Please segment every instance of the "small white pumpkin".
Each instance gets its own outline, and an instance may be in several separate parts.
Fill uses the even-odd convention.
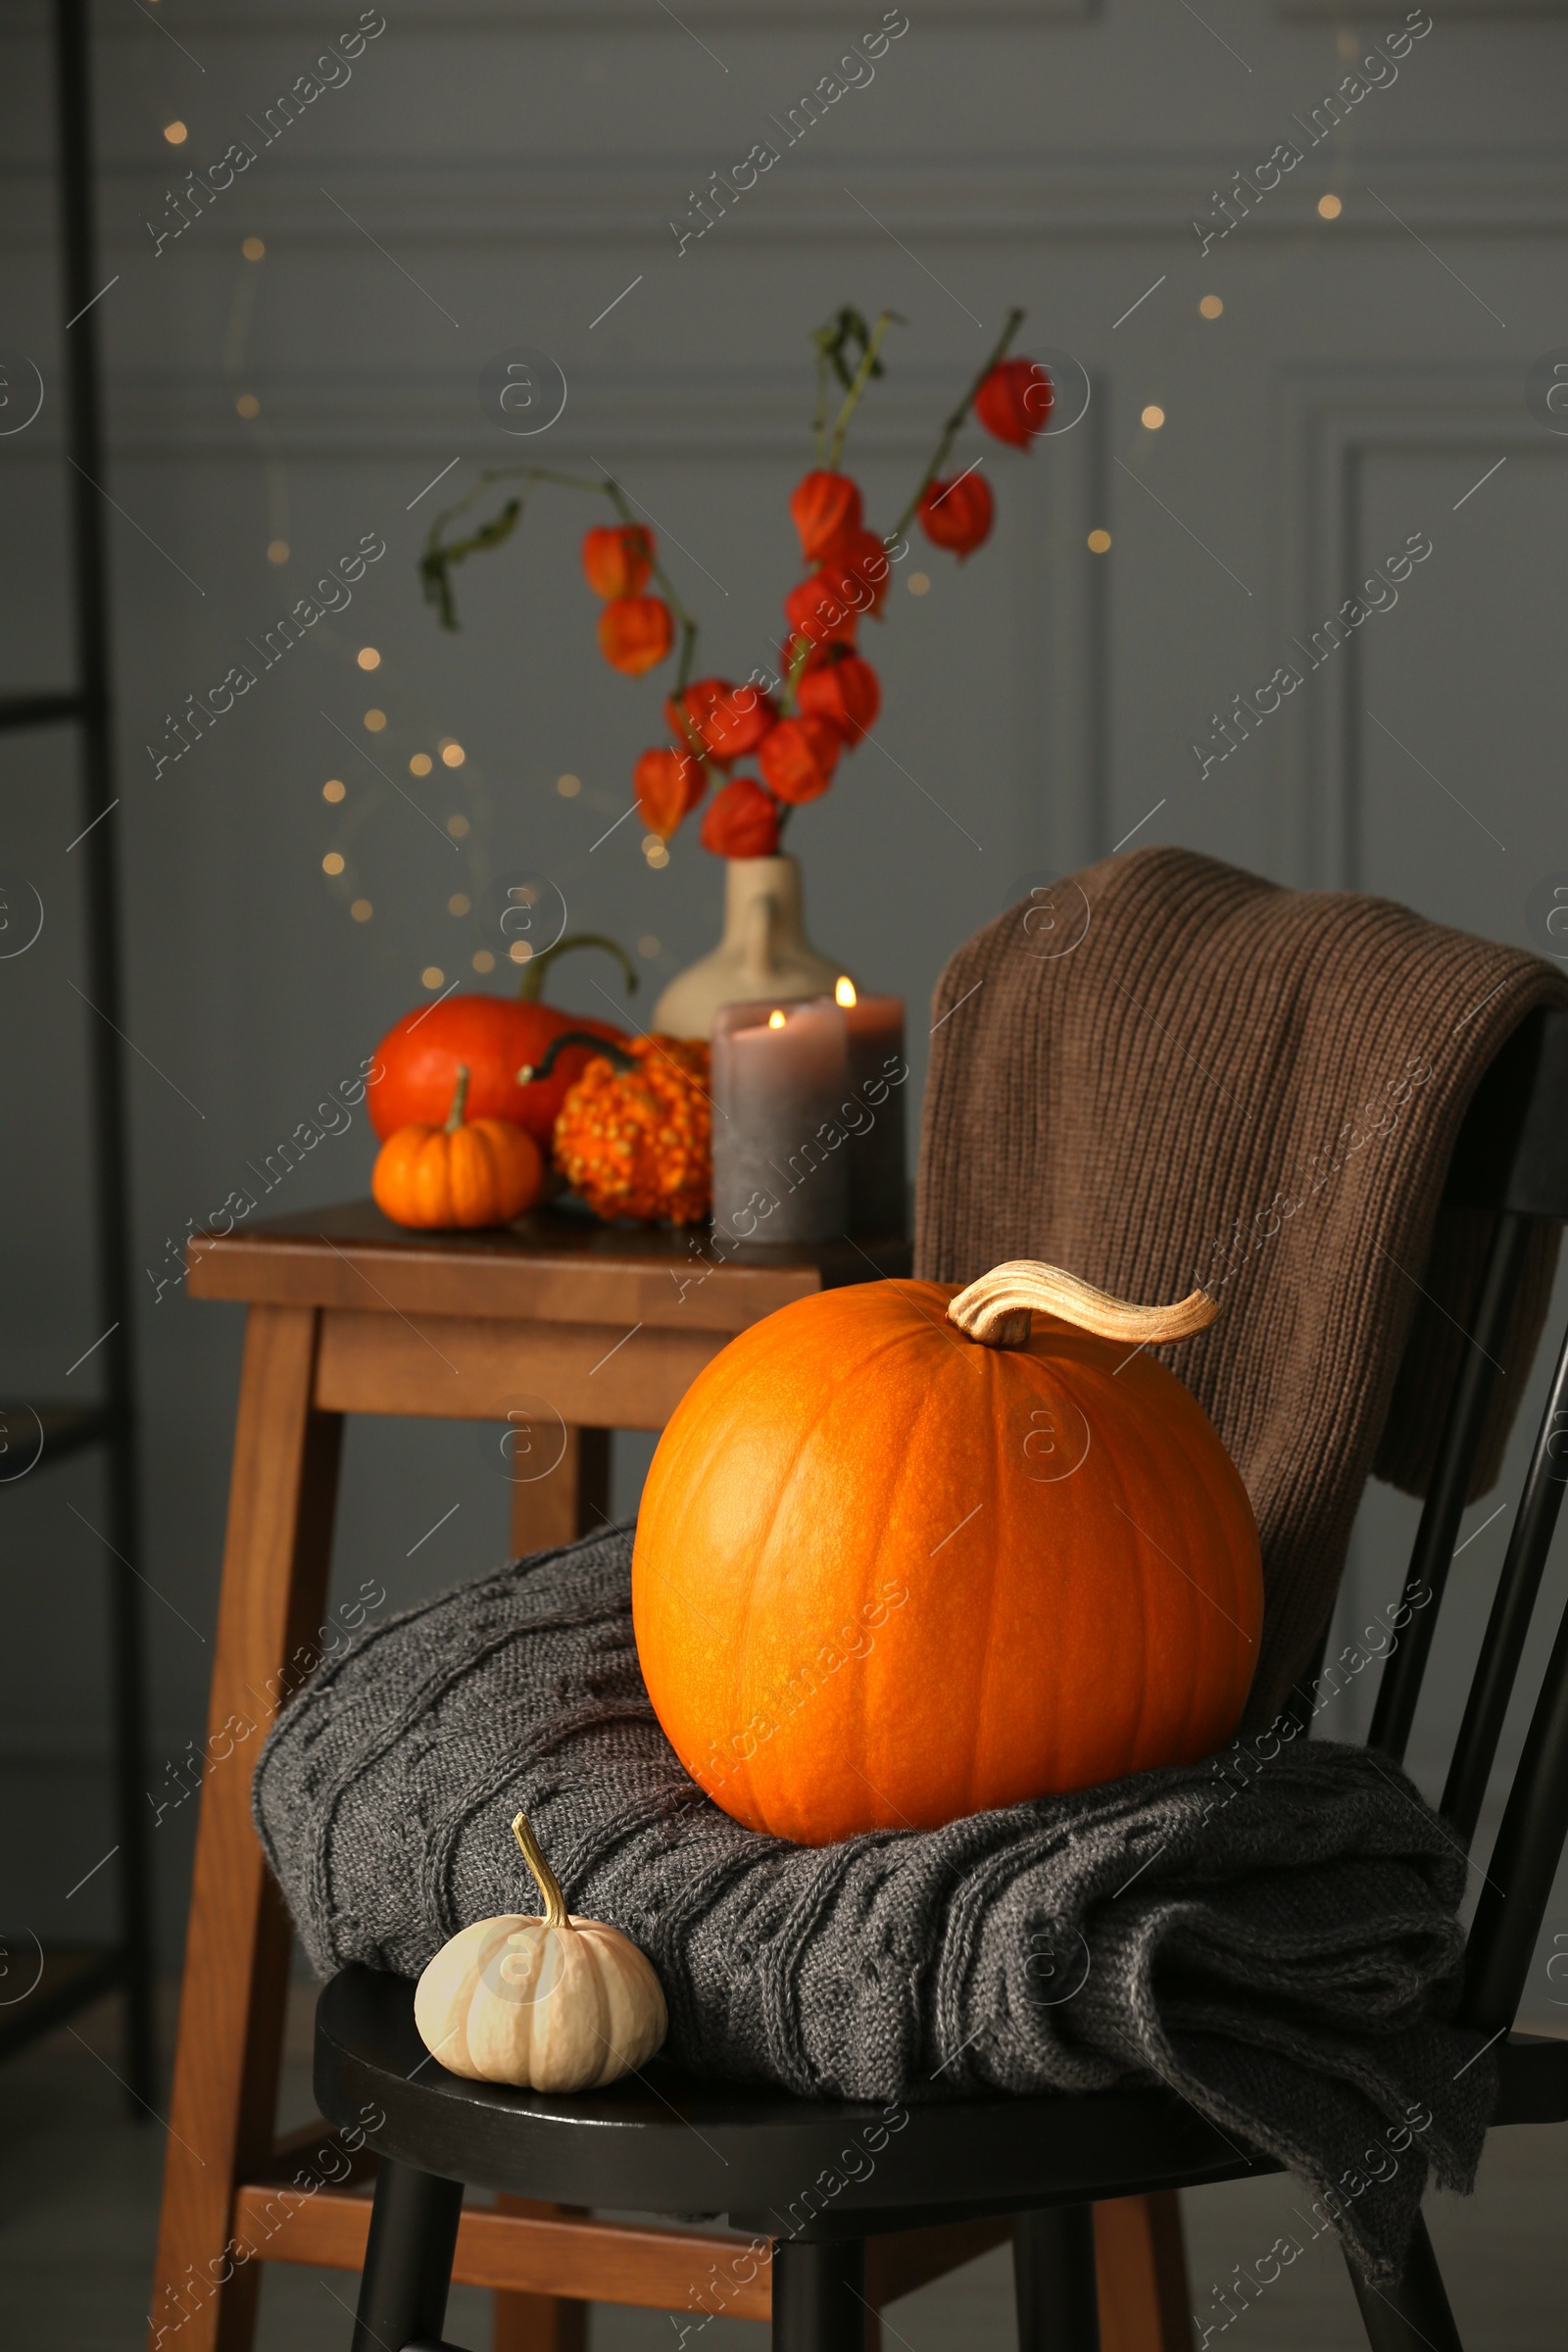
[[[610,1925],[568,1915],[562,1890],[521,1811],[511,1826],[545,1905],[545,1917],[507,1915],[474,1923],[450,1939],[423,1970],[415,1994],[416,2025],[428,2050],[450,2073],[557,2093],[603,2085],[643,2064],[661,2046],[667,2030],[667,2013],[661,1985],[649,1960],[635,1944]]]

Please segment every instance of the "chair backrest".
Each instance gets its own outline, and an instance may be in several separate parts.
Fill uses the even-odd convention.
[[[1384,1670],[1367,1742],[1400,1762],[1406,1749],[1435,1628],[1535,1222],[1568,1219],[1568,1012],[1547,1008],[1522,1022],[1478,1088],[1457,1145],[1446,1198],[1496,1212],[1496,1223],[1404,1585],[1405,1625]],[[1511,1787],[1469,1938],[1463,2016],[1494,2034],[1513,2023],[1568,1830],[1568,1612],[1565,1607]],[[1474,1835],[1535,1608],[1568,1475],[1568,1337],[1565,1333],[1449,1766],[1440,1809],[1467,1846]]]

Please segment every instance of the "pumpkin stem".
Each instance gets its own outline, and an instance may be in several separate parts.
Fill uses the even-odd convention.
[[[523,1084],[548,1078],[553,1072],[560,1054],[568,1048],[584,1047],[609,1059],[616,1069],[631,1070],[637,1066],[636,1057],[615,1042],[585,1032],[566,1031],[554,1038],[539,1063],[523,1065],[516,1074],[517,1082]]]
[[[635,994],[640,984],[640,976],[624,949],[608,935],[585,933],[566,935],[529,959],[524,966],[517,994],[523,1002],[543,1002],[545,984],[554,960],[577,949],[588,947],[600,948],[618,961],[625,978],[627,996]]]
[[[460,1064],[457,1071],[454,1097],[445,1125],[445,1132],[449,1134],[456,1133],[465,1121],[470,1074],[467,1066]]]
[[[966,1336],[984,1346],[1007,1348],[1027,1346],[1033,1310],[1045,1311],[1097,1336],[1140,1344],[1161,1344],[1189,1338],[1212,1323],[1221,1311],[1221,1301],[1201,1289],[1167,1306],[1144,1306],[1125,1301],[1043,1261],[1006,1261],[974,1281],[949,1303],[948,1318]]]
[[[561,1886],[544,1855],[525,1814],[520,1809],[510,1825],[529,1872],[534,1880],[545,1905],[545,1925],[550,1928],[564,1928],[571,1925]]]

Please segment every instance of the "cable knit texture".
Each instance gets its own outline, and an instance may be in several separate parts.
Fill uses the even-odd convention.
[[[507,1824],[525,1808],[576,1912],[616,1924],[654,1960],[669,2004],[669,2054],[698,2073],[776,2082],[803,2094],[904,2100],[987,2091],[1092,2093],[1135,2073],[1159,2077],[1236,2139],[1274,2153],[1325,2200],[1357,2261],[1380,2282],[1394,2278],[1430,2168],[1446,2186],[1471,2187],[1496,2080],[1478,2035],[1440,2022],[1456,1993],[1465,1861],[1403,1776],[1348,1746],[1262,1741],[1250,1752],[962,1819],[938,1832],[875,1833],[816,1850],[745,1830],[697,1790],[662,1736],[641,1682],[630,1617],[630,1532],[620,1530],[504,1569],[389,1621],[321,1672],[280,1717],[257,1766],[255,1819],[314,1967],[326,1976],[355,1961],[413,1977],[463,1925],[535,1905]]]
[[[926,1279],[963,1284],[1010,1257],[1045,1258],[1126,1299],[1170,1301],[1201,1283],[1220,1292],[1226,1311],[1205,1334],[1160,1353],[1204,1406],[1246,1482],[1260,1528],[1266,1597],[1263,1642],[1244,1729],[1267,1724],[1311,1657],[1336,1594],[1359,1499],[1371,1471],[1415,1494],[1428,1481],[1492,1227],[1487,1215],[1439,1207],[1454,1141],[1479,1079],[1524,1015],[1541,1003],[1568,1004],[1568,984],[1547,962],[1514,949],[1438,926],[1393,903],[1357,894],[1296,893],[1187,851],[1155,848],[1093,866],[995,920],[956,953],[937,986],[920,1160],[914,1270]],[[1542,1224],[1534,1239],[1473,1492],[1491,1487],[1546,1310],[1559,1229]]]

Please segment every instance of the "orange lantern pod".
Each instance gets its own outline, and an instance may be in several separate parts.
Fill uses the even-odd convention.
[[[722,678],[707,678],[692,682],[681,697],[665,699],[665,714],[675,739],[724,765],[752,752],[777,717],[776,708],[763,690],[753,682],[737,687]]]
[[[714,798],[705,814],[700,836],[703,847],[714,855],[731,858],[769,857],[777,854],[779,838],[779,811],[777,803],[753,777],[733,778]]]
[[[703,730],[711,757],[726,764],[755,751],[778,717],[776,704],[755,681],[728,689],[710,710]]]
[[[781,649],[783,671],[788,675],[814,668],[851,651],[853,631],[840,640],[829,637],[819,642],[796,631],[786,638]]]
[[[587,582],[595,593],[606,600],[640,595],[652,573],[654,551],[653,534],[642,525],[594,526],[585,533],[580,556]]]
[[[663,707],[667,723],[677,744],[688,747],[699,756],[710,756],[711,748],[708,739],[708,725],[713,711],[730,690],[729,681],[714,677],[694,680],[680,695],[666,697]]]
[[[612,667],[629,676],[641,675],[666,658],[673,644],[673,622],[668,608],[661,598],[631,595],[616,598],[606,605],[598,622],[598,640],[601,652]]]
[[[827,580],[854,612],[879,613],[891,580],[891,561],[883,541],[875,534],[864,530],[848,538],[824,567]]]
[[[961,562],[988,538],[994,523],[994,502],[989,486],[977,472],[971,471],[948,482],[932,479],[922,494],[916,512],[923,532],[934,545],[955,553]]]
[[[797,584],[784,599],[784,612],[796,637],[819,646],[830,641],[855,643],[859,609],[846,600],[841,583],[827,566]]]
[[[1263,1597],[1257,1530],[1245,1487],[1200,1405],[1147,1347],[1191,1336],[1214,1318],[1219,1304],[1200,1291],[1170,1308],[1129,1306],[1053,1268],[1024,1261],[999,1267],[956,1297],[952,1286],[896,1279],[832,1289],[793,1302],[746,1330],[700,1373],[667,1421],[643,1492],[633,1558],[633,1624],[646,1690],[675,1753],[716,1803],[750,1828],[815,1845],[877,1829],[932,1829],[960,1817],[1206,1756],[1234,1733],[1258,1656]]]
[[[638,808],[648,828],[667,841],[702,796],[708,781],[701,761],[691,754],[663,747],[647,750],[634,764],[633,781]]]
[[[460,1064],[450,1113],[442,1128],[416,1122],[398,1129],[381,1147],[372,1171],[372,1195],[385,1215],[401,1225],[420,1228],[484,1227],[509,1223],[538,1199],[543,1185],[543,1159],[531,1135],[519,1124],[497,1118],[465,1119],[470,1071]]]
[[[807,804],[828,790],[842,748],[842,737],[824,718],[807,716],[782,719],[763,739],[757,753],[764,781],[776,798],[791,805]]]
[[[801,713],[828,721],[851,747],[859,741],[874,724],[880,710],[880,687],[874,667],[859,656],[835,646],[827,650],[832,659],[817,655],[808,660],[797,686],[797,703]]]
[[[842,545],[862,530],[862,495],[854,481],[842,473],[818,468],[807,473],[790,497],[790,511],[800,537],[803,556],[808,564],[819,564],[838,553]]]
[[[1003,360],[990,371],[974,397],[974,413],[984,428],[999,440],[1027,451],[1033,437],[1047,429],[1054,404],[1054,381],[1042,364],[1024,357]]]

